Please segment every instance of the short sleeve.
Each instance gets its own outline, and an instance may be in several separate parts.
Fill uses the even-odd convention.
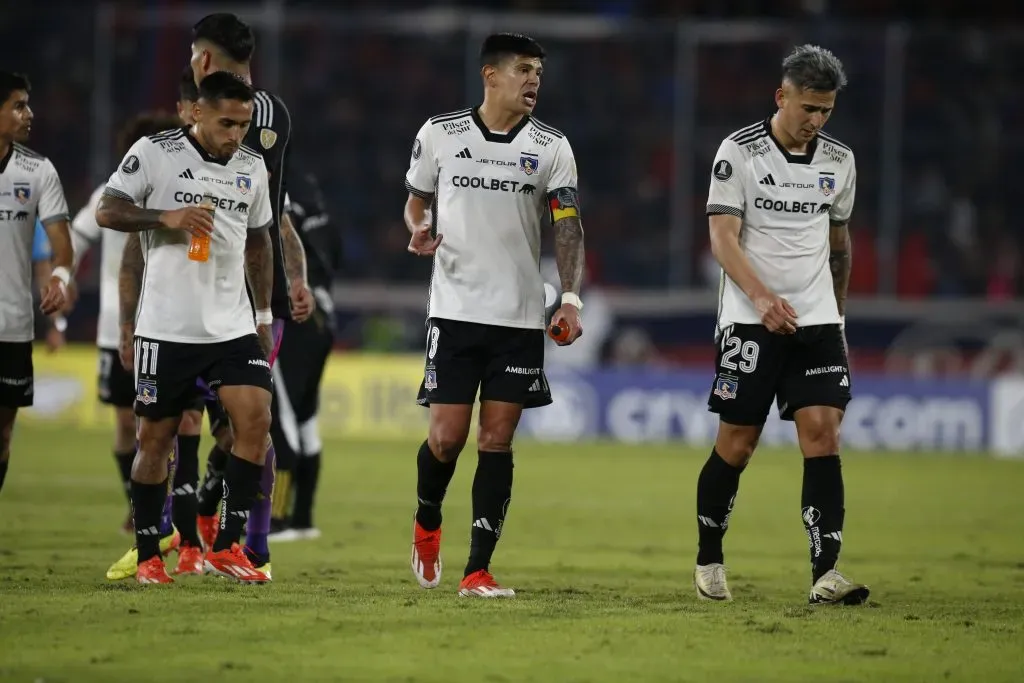
[[[131,147],[118,167],[108,180],[104,194],[133,202],[138,205],[143,205],[152,190],[152,179],[155,174],[153,166],[152,153],[152,144],[147,138],[141,138]]]
[[[732,141],[726,138],[720,146],[713,163],[706,211],[707,215],[720,214],[727,214],[743,217],[745,210],[745,195],[743,181],[743,161],[741,149]]]
[[[269,227],[273,221],[273,217],[269,186],[269,176],[265,163],[261,160],[258,166],[257,190],[254,198],[249,208],[248,219],[248,229],[257,230]]]
[[[405,186],[408,192],[423,199],[428,198],[434,194],[438,175],[438,167],[434,147],[432,128],[432,123],[428,120],[420,129],[413,143],[409,168],[405,180]]]
[[[830,222],[837,223],[844,223],[848,222],[852,214],[855,200],[856,188],[856,165],[851,157],[851,168],[843,188],[839,191],[829,213]]]
[[[37,216],[44,226],[57,221],[68,220],[69,212],[61,182],[55,168],[49,159],[44,159],[41,168],[42,178],[37,212]]]
[[[578,189],[578,175],[573,152],[567,138],[562,137],[558,143],[552,163],[552,169],[548,181],[548,193],[564,188]]]
[[[32,258],[33,262],[48,260],[52,257],[52,252],[48,237],[41,221],[37,218],[35,229],[32,252]]]

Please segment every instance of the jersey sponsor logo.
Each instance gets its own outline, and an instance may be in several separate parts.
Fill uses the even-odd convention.
[[[727,160],[724,159],[717,161],[714,167],[713,174],[716,179],[720,181],[727,181],[732,177],[733,171],[732,164]]]
[[[41,160],[26,157],[18,155],[15,159],[15,166],[28,172],[35,172],[38,168]]]
[[[767,155],[770,152],[771,148],[770,144],[767,138],[762,138],[746,145],[747,152],[754,158]]]
[[[542,147],[546,147],[554,141],[553,137],[544,134],[532,127],[527,135],[533,142]]]
[[[536,154],[526,153],[522,153],[519,162],[519,168],[527,175],[532,175],[539,170],[539,158]]]
[[[773,211],[781,213],[806,214],[825,213],[831,206],[814,202],[802,201],[795,201],[757,197],[754,202],[755,208],[769,211]]]
[[[820,192],[826,196],[831,196],[835,190],[835,178],[830,175],[823,174],[818,179],[818,188]]]
[[[535,194],[536,186],[529,184],[524,183],[519,191],[522,194],[531,195]]]
[[[29,212],[22,210],[17,211],[0,209],[0,219],[7,221],[20,221],[29,219]]]
[[[506,167],[513,168],[516,166],[516,163],[512,161],[499,160],[493,159],[477,159],[477,163],[502,167]]]
[[[141,165],[138,157],[134,154],[127,157],[121,167],[121,170],[126,174],[130,175],[135,173],[139,170]]]
[[[772,186],[776,186],[789,189],[813,189],[816,185],[809,183],[777,182],[771,172],[759,180],[759,184]]]
[[[412,148],[412,159],[417,161],[420,157],[422,152],[422,141],[417,137],[414,141]]]
[[[244,195],[248,194],[251,188],[251,180],[248,176],[242,175],[236,176],[235,185],[236,187],[241,194]]]
[[[825,374],[838,374],[840,373],[845,374],[847,371],[847,367],[836,365],[830,366],[823,366],[815,368],[810,368],[805,371],[805,376],[813,376]]]
[[[264,359],[251,359],[248,361],[248,365],[253,366],[257,366],[267,368],[265,369],[270,370],[270,365],[268,361]]]
[[[481,189],[491,191],[509,192],[514,193],[518,192],[521,185],[520,181],[481,177],[473,177],[456,175],[452,177],[452,186],[462,188]]]
[[[215,204],[215,208],[224,210],[235,211],[241,213],[248,213],[249,204],[242,202],[237,202],[234,200],[207,194],[205,199]],[[196,193],[185,191],[179,191],[174,194],[174,200],[182,204],[189,205],[199,205],[204,199],[203,193]]]
[[[443,122],[442,127],[448,136],[469,132],[471,127],[468,118],[467,120]]]
[[[509,374],[525,375],[529,376],[541,374],[541,368],[530,368],[515,366],[507,366],[505,372]]]
[[[843,163],[848,157],[848,152],[845,150],[833,144],[819,138],[821,145],[820,149],[828,158],[837,163]]]
[[[31,196],[31,187],[29,183],[24,183],[20,182],[18,183],[14,183],[13,193],[16,200],[22,204],[26,204],[29,200]]]
[[[183,141],[177,140],[164,140],[159,142],[159,145],[162,151],[169,153],[178,153],[186,150],[186,145]]]
[[[270,128],[263,128],[260,132],[260,144],[266,149],[272,148],[278,139],[278,134]]]

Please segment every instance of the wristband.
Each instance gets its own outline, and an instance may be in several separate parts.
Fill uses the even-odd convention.
[[[60,333],[64,333],[67,328],[67,322],[65,316],[57,315],[53,320],[54,328]]]
[[[53,269],[50,277],[59,279],[65,287],[67,287],[71,278],[69,269],[63,266],[61,266]]]
[[[261,309],[255,311],[255,321],[256,325],[271,325],[273,322],[273,315],[271,309]]]
[[[583,305],[582,301],[576,293],[570,292],[564,292],[561,296],[561,305],[571,305],[575,307],[580,311],[582,311]]]

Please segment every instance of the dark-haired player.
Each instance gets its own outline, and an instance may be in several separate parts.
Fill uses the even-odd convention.
[[[280,98],[264,89],[255,88],[252,123],[245,138],[246,145],[262,154],[270,177],[270,192],[273,220],[270,230],[274,251],[273,263],[274,277],[271,307],[274,317],[275,347],[268,360],[274,363],[285,319],[307,320],[316,305],[306,282],[306,263],[302,244],[287,216],[282,214],[287,168],[287,154],[291,133],[290,114]],[[255,47],[255,37],[251,28],[233,13],[215,13],[202,18],[193,28],[191,66],[197,83],[213,72],[225,71],[252,85],[250,65]],[[267,539],[271,524],[271,500],[274,481],[276,449],[289,448],[281,431],[275,400],[271,433],[274,443],[269,450],[259,496],[248,522],[245,551],[256,565],[269,574],[270,554]],[[216,511],[220,496],[220,481],[227,455],[223,447],[226,436],[222,436],[211,453],[203,483],[199,488],[199,506],[197,524],[204,542],[209,542],[216,528]],[[222,423],[215,414],[216,408],[208,404],[212,422]]]
[[[51,161],[23,145],[29,138],[33,116],[29,103],[31,87],[28,78],[20,74],[0,70],[0,186],[5,190],[0,196],[0,489],[2,489],[9,463],[11,438],[19,408],[32,405],[34,393],[34,373],[32,359],[32,342],[34,337],[33,278],[32,252],[37,218],[42,222],[51,246],[53,271],[42,294],[41,311],[48,316],[64,308],[67,286],[70,280],[73,253],[68,223],[68,210],[60,179]]]
[[[543,280],[539,268],[543,215],[549,214],[553,225],[557,265],[564,295],[551,323],[570,330],[563,344],[571,344],[581,333],[579,293],[584,263],[583,237],[577,192],[577,172],[571,148],[564,134],[532,117],[541,82],[545,52],[532,38],[516,34],[495,34],[483,41],[480,60],[485,99],[480,106],[433,117],[422,126],[414,141],[406,185],[405,221],[412,235],[408,250],[435,259],[430,285],[424,376],[418,401],[430,409],[429,434],[418,451],[418,508],[415,516],[412,568],[421,587],[435,588],[441,580],[441,504],[471,427],[473,407],[479,389],[478,463],[472,493],[473,517],[469,558],[459,588],[460,596],[513,597],[515,591],[498,585],[488,568],[509,509],[513,479],[512,439],[523,409],[547,405],[552,401],[543,369],[545,316]]]
[[[708,407],[721,417],[714,450],[700,474],[696,488],[699,546],[694,579],[699,598],[715,600],[732,599],[726,580],[722,546],[742,472],[753,453],[773,400],[783,420],[794,420],[804,461],[802,517],[810,545],[812,577],[809,602],[856,604],[868,599],[868,587],[851,582],[837,571],[845,512],[839,433],[851,383],[843,331],[845,303],[850,272],[850,239],[847,225],[855,203],[856,171],[853,150],[822,131],[834,108],[837,92],[847,83],[842,63],[829,51],[809,44],[796,48],[782,63],[782,82],[775,95],[776,113],[737,131],[722,142],[714,161],[707,205],[712,249],[723,270],[716,332],[717,372]]]
[[[272,382],[267,358],[273,347],[270,304],[273,249],[269,230],[272,219],[267,172],[261,156],[241,143],[253,118],[253,89],[227,73],[214,73],[200,81],[193,126],[136,141],[109,181],[95,216],[102,227],[141,234],[141,252],[146,264],[135,329],[136,413],[140,416],[139,447],[132,471],[131,488],[139,563],[137,577],[140,583],[170,583],[158,549],[158,524],[167,488],[167,460],[183,411],[195,396],[196,379],[202,379],[214,390],[231,419],[235,438],[225,472],[225,509],[213,548],[205,555],[205,570],[245,582],[266,582],[270,577],[255,568],[240,546],[240,536],[259,489],[269,431]],[[255,303],[255,316],[247,294],[247,281]]]

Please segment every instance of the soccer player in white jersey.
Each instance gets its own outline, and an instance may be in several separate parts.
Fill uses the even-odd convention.
[[[157,545],[157,527],[167,488],[166,462],[182,413],[195,395],[195,379],[202,378],[218,395],[232,421],[236,436],[225,474],[225,511],[214,547],[205,555],[205,570],[245,582],[265,582],[270,578],[253,567],[238,542],[258,490],[269,430],[272,383],[267,355],[272,347],[270,301],[272,274],[271,214],[268,174],[260,154],[240,144],[253,118],[253,89],[228,73],[214,73],[200,82],[193,127],[138,140],[109,180],[95,217],[101,226],[125,232],[140,232],[146,266],[135,331],[136,412],[140,417],[139,450],[133,467],[131,485],[139,563],[137,578],[140,583],[170,583]],[[251,286],[256,307],[255,317],[246,292],[246,280]]]
[[[515,591],[498,585],[488,568],[508,511],[513,481],[512,439],[523,409],[551,404],[550,392],[543,370],[545,314],[544,288],[539,266],[542,219],[549,213],[555,234],[556,259],[564,295],[551,323],[566,333],[560,344],[571,344],[581,333],[579,293],[584,261],[583,237],[577,192],[577,174],[572,150],[564,134],[531,117],[539,92],[545,52],[532,38],[515,34],[496,34],[485,39],[481,52],[481,74],[485,91],[483,105],[428,119],[415,138],[405,185],[409,193],[403,218],[412,234],[408,250],[434,259],[430,287],[424,376],[418,401],[430,409],[429,434],[418,451],[418,507],[415,517],[411,567],[421,587],[435,588],[441,580],[441,504],[471,427],[473,407],[479,389],[478,463],[472,493],[473,517],[469,558],[459,588],[460,596],[513,597]]]
[[[699,547],[694,577],[700,599],[731,600],[726,580],[722,545],[742,472],[753,454],[773,400],[782,419],[794,421],[804,459],[802,517],[809,541],[812,573],[810,603],[862,604],[869,595],[868,587],[850,582],[837,571],[844,518],[844,489],[840,463],[840,424],[851,393],[844,329],[844,311],[851,264],[848,225],[855,199],[856,171],[853,150],[822,131],[834,108],[837,92],[847,83],[843,65],[830,51],[809,44],[796,48],[782,63],[782,83],[775,93],[776,113],[736,132],[723,141],[713,162],[707,206],[712,250],[723,269],[716,334],[717,354],[715,378],[708,406],[720,419],[714,450],[700,473],[697,488]]]
[[[100,228],[95,219],[96,209],[106,187],[105,182],[95,189],[85,206],[77,213],[71,223],[71,233],[74,250],[74,273],[94,243],[99,242],[101,251],[99,265],[100,303],[96,342],[99,354],[97,387],[99,402],[112,407],[115,414],[114,455],[129,504],[128,515],[123,527],[127,533],[134,533],[130,503],[129,481],[136,450],[136,423],[133,407],[136,394],[133,374],[122,365],[119,359],[119,336],[118,275],[126,234]],[[146,113],[134,118],[124,126],[119,137],[119,151],[122,158],[138,139],[176,127],[178,123],[177,119],[168,115],[156,113]]]
[[[37,216],[45,228],[52,250],[53,271],[42,294],[41,311],[47,316],[63,309],[72,261],[72,249],[68,225],[68,209],[60,180],[52,163],[46,158],[23,146],[30,134],[33,114],[29,104],[30,83],[24,75],[0,71],[0,491],[3,486],[8,467],[12,434],[19,408],[33,405],[34,375],[32,360],[32,344],[34,333],[32,249]]]

